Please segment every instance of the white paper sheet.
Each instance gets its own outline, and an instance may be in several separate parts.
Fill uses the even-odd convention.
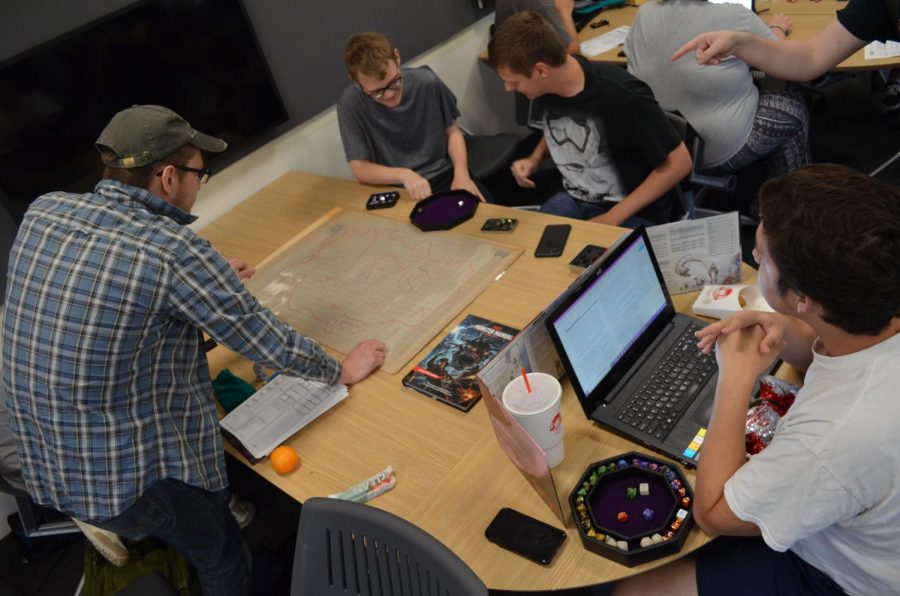
[[[585,42],[581,44],[582,53],[587,56],[595,56],[613,49],[623,44],[630,26],[621,26],[617,28]]]
[[[349,395],[346,385],[331,385],[280,374],[219,421],[221,427],[235,436],[254,457],[263,458],[288,438]]]

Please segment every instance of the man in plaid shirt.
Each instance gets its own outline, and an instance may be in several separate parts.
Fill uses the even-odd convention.
[[[172,545],[197,568],[205,593],[242,594],[249,590],[250,561],[236,522],[228,508],[228,482],[201,333],[254,361],[283,372],[329,383],[355,384],[384,362],[384,344],[376,339],[359,343],[341,364],[260,305],[239,280],[254,271],[240,260],[228,261],[186,226],[197,218],[189,214],[202,184],[209,178],[202,152],[223,152],[226,142],[199,132],[171,110],[158,106],[134,106],[115,115],[96,142],[106,169],[94,192],[85,194],[51,193],[36,199],[25,215],[10,256],[4,332],[3,379],[27,489],[37,502],[132,539],[155,535]]]

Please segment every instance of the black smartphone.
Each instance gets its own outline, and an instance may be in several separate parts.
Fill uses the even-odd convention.
[[[499,231],[508,232],[514,230],[518,222],[518,220],[514,218],[488,218],[485,222],[480,231]]]
[[[571,230],[571,225],[567,224],[552,224],[546,226],[535,251],[535,257],[557,257],[562,255],[566,242]]]
[[[387,208],[392,207],[398,202],[399,196],[399,191],[389,191],[387,192],[375,193],[370,195],[366,203],[366,209],[372,210],[373,209]]]
[[[510,508],[503,508],[498,513],[485,531],[486,538],[502,547],[543,565],[549,565],[568,536],[564,531],[531,517]]]

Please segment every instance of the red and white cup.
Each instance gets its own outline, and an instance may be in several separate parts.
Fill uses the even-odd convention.
[[[503,390],[502,401],[505,408],[547,454],[549,466],[552,468],[560,464],[564,455],[562,422],[560,409],[561,397],[561,386],[558,380],[548,373],[532,372],[526,374],[531,391],[529,392],[523,377],[518,376],[509,382]]]

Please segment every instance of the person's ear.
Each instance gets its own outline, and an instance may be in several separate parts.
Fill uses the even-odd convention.
[[[541,62],[537,62],[534,67],[532,71],[532,77],[545,78],[550,75],[550,67],[545,63]]]
[[[812,307],[812,302],[807,296],[799,295],[798,293],[798,298],[796,308],[798,315],[805,315],[809,313]]]
[[[393,51],[396,63],[397,63],[398,67],[399,67],[401,60],[399,49],[395,48]]]
[[[159,180],[162,192],[162,196],[167,197],[174,193],[175,190],[179,181],[178,173],[175,167],[171,165],[168,165],[164,167],[159,176]]]

